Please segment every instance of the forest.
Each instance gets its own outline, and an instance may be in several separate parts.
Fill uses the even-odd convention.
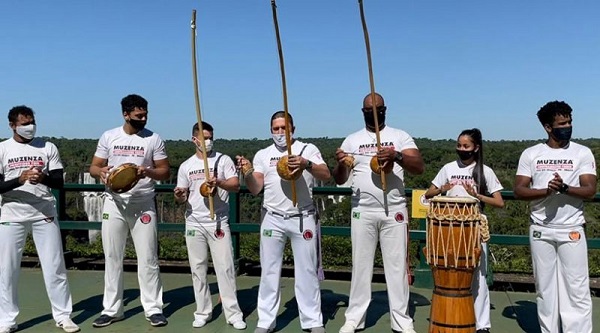
[[[520,154],[526,148],[543,141],[524,140],[520,141],[503,141],[485,141],[483,147],[485,163],[494,170],[506,191],[511,191]],[[425,138],[414,138],[426,164],[426,170],[421,176],[405,175],[406,188],[426,189],[441,167],[456,158],[455,140],[433,140]],[[98,141],[90,139],[45,138],[58,146],[66,172],[65,181],[69,183],[80,183],[82,173],[87,172]],[[488,217],[491,234],[526,235],[528,230],[528,211],[526,202],[508,200],[504,209],[486,208],[485,213]],[[525,246],[492,245],[494,272],[531,273],[530,249]],[[324,266],[329,269],[348,269],[351,265],[349,237],[323,236],[323,256]],[[316,197],[320,207],[323,225],[340,226],[349,226],[350,216],[350,197],[343,197],[340,201],[330,197]],[[271,139],[243,139],[229,140],[216,138],[213,149],[230,156],[241,155],[252,158],[258,150],[272,144]],[[194,153],[195,147],[190,140],[166,141],[166,147],[172,169],[170,180],[162,184],[172,184],[176,182],[178,166]],[[184,223],[184,207],[175,203],[171,194],[162,192],[156,196],[159,218],[165,223]],[[161,233],[160,259],[187,260],[183,234],[171,233]],[[67,248],[80,256],[102,257],[102,248],[99,242],[89,245],[81,232],[73,231],[68,238]],[[320,150],[329,167],[335,166],[334,152],[344,139],[323,137],[319,138],[298,138],[302,141],[315,144]],[[242,195],[241,221],[245,223],[259,223],[261,198],[248,195]],[[587,224],[586,230],[588,238],[600,238],[600,205],[597,195],[596,202],[586,204],[585,213]],[[241,249],[241,259],[250,262],[258,262],[258,234],[242,234],[240,243]],[[69,192],[67,196],[67,214],[70,220],[80,221],[88,219],[84,211],[83,197],[79,193]],[[590,250],[590,275],[600,277],[600,250]],[[591,148],[597,161],[600,154],[600,139],[579,139],[575,141]],[[418,262],[416,244],[411,244],[411,265]],[[294,262],[288,245],[284,257],[285,264],[290,265]],[[411,221],[411,229],[418,229],[418,221]],[[378,254],[375,265],[382,267],[382,261]],[[28,252],[35,253],[34,247],[29,243]],[[127,256],[134,257],[135,253],[131,247]],[[331,180],[321,186],[335,186]]]

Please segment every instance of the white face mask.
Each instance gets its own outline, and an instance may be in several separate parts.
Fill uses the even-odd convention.
[[[280,148],[284,148],[287,146],[285,134],[272,134],[272,138],[276,146]]]
[[[210,152],[212,151],[213,147],[214,144],[212,139],[205,139],[205,146],[207,151]],[[201,145],[197,139],[195,139],[194,142],[198,151],[203,152],[202,147]]]
[[[33,139],[36,133],[36,125],[34,124],[28,124],[30,125],[18,126],[16,128],[16,133],[23,138],[27,140],[29,140]]]

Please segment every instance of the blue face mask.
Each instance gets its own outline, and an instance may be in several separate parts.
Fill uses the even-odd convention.
[[[566,127],[552,128],[552,134],[555,138],[556,140],[561,141],[568,141],[571,139],[572,133],[572,127],[570,126],[571,127]]]

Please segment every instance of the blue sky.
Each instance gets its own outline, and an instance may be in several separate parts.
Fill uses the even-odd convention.
[[[216,138],[268,138],[269,115],[283,107],[278,57],[269,0],[168,1],[164,0],[91,1],[73,0],[39,1],[27,0],[3,0],[0,5],[0,111],[6,114],[12,106],[26,104],[36,111],[39,135],[72,138],[98,138],[104,130],[121,125],[120,98],[133,92],[149,99],[149,127],[166,139],[187,139],[196,119],[192,79],[190,21],[192,9],[197,9],[197,55],[203,119],[214,125]],[[600,4],[596,1],[514,0],[492,1],[431,1],[364,0],[371,42],[376,89],[386,97],[388,125],[403,129],[416,138],[454,139],[462,129],[478,127],[489,140],[537,139],[546,137],[534,114],[548,100],[565,100],[574,108],[574,137],[599,137],[600,79]],[[344,137],[362,127],[361,101],[370,90],[365,49],[357,0],[278,0],[278,12],[286,69],[290,112],[294,117],[299,137]],[[0,137],[12,135],[6,123]]]

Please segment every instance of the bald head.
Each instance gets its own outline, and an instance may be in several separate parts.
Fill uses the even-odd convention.
[[[373,101],[371,93],[367,94],[363,100],[363,108],[372,108],[373,106]],[[375,107],[379,107],[385,105],[383,97],[379,94],[375,92]]]

